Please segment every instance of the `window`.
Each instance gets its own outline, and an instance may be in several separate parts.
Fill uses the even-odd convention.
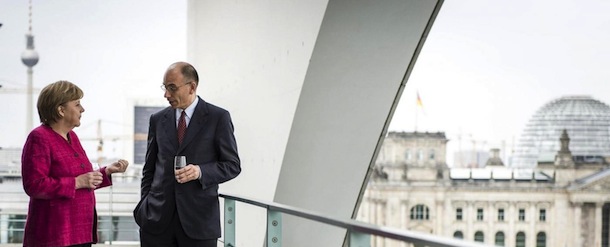
[[[477,220],[479,221],[483,221],[484,219],[484,213],[482,208],[477,208]]]
[[[503,232],[497,232],[495,236],[495,246],[505,247],[505,236]]]
[[[455,233],[454,231],[453,237],[457,239],[463,239],[463,233],[460,231],[456,231]]]
[[[463,209],[461,208],[457,208],[456,211],[456,220],[460,221],[463,220]]]
[[[412,157],[411,153],[409,149],[406,149],[404,155],[405,159],[407,160],[411,160],[412,158]]]
[[[536,237],[536,247],[546,247],[546,234],[543,232],[539,232]]]
[[[8,222],[8,243],[21,243],[23,239],[24,234],[23,231],[25,227],[25,225],[26,215],[9,215]]]
[[[497,217],[498,221],[504,221],[504,210],[505,209],[502,208],[498,209],[498,215]]]
[[[516,236],[516,247],[525,247],[525,242],[526,238],[524,233],[522,232],[518,232]]]
[[[417,157],[418,160],[423,160],[424,158],[424,154],[423,150],[419,149],[421,150],[418,150]]]
[[[429,154],[429,158],[430,160],[434,160],[435,158],[435,151],[434,149],[430,149]]]
[[[106,241],[138,241],[137,233],[134,237],[134,234],[129,234],[124,231],[119,230],[122,229],[138,229],[137,224],[133,221],[132,217],[126,216],[98,216],[98,229],[97,233],[98,237],[98,242],[102,243]]]
[[[477,231],[474,236],[474,240],[475,242],[479,242],[483,243],[484,241],[484,236],[483,232],[479,231]]]
[[[415,220],[429,220],[429,208],[424,205],[420,204],[417,205],[411,208],[410,215],[410,219]]]
[[[518,218],[519,221],[525,221],[525,209],[521,209],[523,208],[519,209]]]
[[[546,209],[540,209],[539,212],[539,221],[544,222],[546,221]]]

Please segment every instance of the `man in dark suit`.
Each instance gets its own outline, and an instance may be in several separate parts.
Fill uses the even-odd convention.
[[[164,76],[162,88],[165,92],[164,96],[171,106],[151,115],[148,136],[148,143],[141,185],[141,199],[134,211],[135,220],[140,227],[140,239],[142,247],[157,246],[178,246],[217,247],[217,239],[221,236],[218,194],[218,185],[236,177],[241,171],[236,141],[233,132],[233,126],[229,112],[221,108],[206,102],[196,95],[199,80],[197,72],[193,66],[184,62],[178,62],[169,66]],[[174,171],[173,160],[176,155],[186,155],[187,167]]]

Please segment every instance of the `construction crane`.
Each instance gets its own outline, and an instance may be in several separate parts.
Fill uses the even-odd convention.
[[[34,108],[32,100],[33,94],[38,94],[41,90],[38,88],[33,88],[29,86],[24,88],[10,88],[6,87],[2,84],[0,84],[0,94],[26,94],[26,116],[25,135],[27,136],[33,127],[33,117]]]
[[[0,84],[0,94],[15,94],[28,93],[27,90],[27,88],[13,88],[5,87],[4,85]],[[33,90],[32,92],[36,94],[39,93],[41,89],[39,88],[33,88]]]
[[[26,93],[28,92],[24,89],[10,88],[2,88],[0,84],[0,94],[9,94],[22,93]],[[40,92],[40,89],[36,89],[32,92],[36,94]]]
[[[99,165],[103,164],[106,158],[104,155],[104,145],[105,141],[109,141],[128,140],[133,138],[132,136],[124,135],[108,135],[104,136],[102,130],[102,119],[98,119],[96,123],[96,137],[92,138],[80,138],[81,141],[96,141],[97,143],[97,149],[96,147],[97,156],[96,163]]]

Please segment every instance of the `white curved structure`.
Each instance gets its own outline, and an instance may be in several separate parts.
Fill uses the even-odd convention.
[[[422,46],[442,3],[436,0],[412,1],[395,0],[373,1],[356,0],[304,1],[192,1],[188,2],[188,49],[189,59],[199,71],[202,82],[199,93],[204,99],[224,107],[232,113],[244,171],[237,179],[221,186],[221,190],[235,194],[270,200],[338,217],[354,217],[363,188],[392,115]],[[283,244],[287,246],[341,246],[346,232],[284,217]],[[265,217],[262,213],[238,207],[237,243],[251,243],[263,240]]]

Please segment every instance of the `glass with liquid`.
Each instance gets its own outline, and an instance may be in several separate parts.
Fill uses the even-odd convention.
[[[185,167],[186,165],[186,156],[175,156],[174,161],[174,166],[175,170],[178,170]]]

